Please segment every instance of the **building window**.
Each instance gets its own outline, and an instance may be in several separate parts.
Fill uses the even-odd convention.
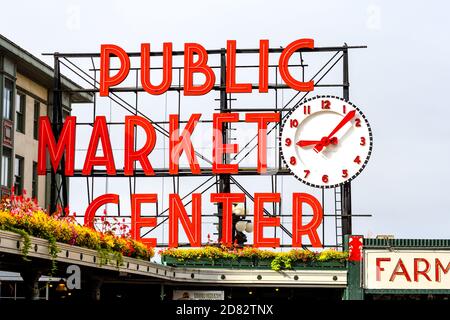
[[[5,77],[4,89],[3,100],[3,119],[11,120],[12,117],[11,112],[13,105],[13,82]]]
[[[32,197],[33,199],[37,199],[38,197],[38,179],[37,166],[37,162],[33,162],[32,175]]]
[[[24,165],[24,158],[20,156],[16,155],[15,157],[14,170],[14,176],[15,180],[14,184],[15,194],[21,195],[23,191],[23,185]]]
[[[1,185],[6,187],[10,187],[9,180],[11,164],[11,150],[8,148],[3,148],[2,160],[1,167]]]
[[[34,139],[38,140],[38,126],[40,114],[40,102],[36,100],[34,102],[34,114],[33,131],[33,135]]]
[[[15,123],[16,131],[23,133],[25,133],[25,119],[26,99],[26,95],[18,92],[16,96],[16,119]]]

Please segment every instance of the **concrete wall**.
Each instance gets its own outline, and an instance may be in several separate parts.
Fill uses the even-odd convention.
[[[31,196],[32,188],[32,177],[33,161],[37,162],[38,141],[33,138],[34,102],[37,97],[40,101],[40,116],[45,116],[47,113],[47,102],[48,94],[47,89],[41,86],[20,74],[17,74],[16,87],[18,91],[26,94],[25,127],[25,134],[15,131],[14,153],[23,157],[24,159],[24,189],[26,189],[29,196]],[[38,176],[38,201],[41,206],[45,207],[46,185],[46,176]]]

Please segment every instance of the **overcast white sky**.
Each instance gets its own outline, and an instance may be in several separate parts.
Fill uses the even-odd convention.
[[[259,39],[269,39],[272,47],[283,46],[299,38],[314,38],[316,46],[353,45],[367,45],[368,49],[353,51],[350,56],[351,99],[364,111],[374,130],[374,153],[367,168],[353,183],[353,212],[374,214],[372,218],[354,220],[354,232],[366,235],[393,234],[397,237],[446,238],[450,236],[449,184],[450,178],[450,148],[449,103],[446,97],[450,83],[449,4],[442,1],[196,1],[22,1],[15,0],[2,5],[1,33],[27,50],[40,57],[40,53],[57,51],[64,52],[79,51],[98,52],[101,43],[116,43],[130,51],[138,51],[141,42],[150,42],[159,48],[162,42],[173,41],[175,50],[181,50],[184,42],[198,42],[209,48],[224,48],[227,39],[236,39],[239,47],[257,47]],[[50,59],[41,57],[49,63]]]

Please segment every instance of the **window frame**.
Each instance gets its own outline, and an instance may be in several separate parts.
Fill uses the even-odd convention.
[[[26,94],[20,91],[18,91],[17,90],[16,97],[20,97],[17,102],[16,100],[15,107],[15,111],[16,115],[15,122],[15,128],[16,132],[21,132],[19,133],[25,134],[26,120],[26,102],[27,98]]]
[[[1,172],[1,177],[0,184],[2,187],[9,188],[11,187],[10,183],[11,181],[10,176],[11,172],[12,160],[12,150],[6,147],[3,147],[2,151]],[[5,170],[5,158],[7,161],[7,167]]]
[[[20,156],[21,155],[16,154],[14,158],[14,184],[15,194],[21,195],[23,193],[24,183],[24,157]],[[19,177],[19,186],[17,186],[17,181]],[[18,168],[16,167],[18,164]],[[15,174],[18,173],[19,175]]]
[[[32,188],[31,192],[33,200],[34,199],[38,199],[39,191],[39,181],[37,171],[37,166],[38,166],[37,162],[33,161],[32,164]]]
[[[34,111],[33,120],[33,138],[36,140],[38,140],[38,131],[40,112],[41,101],[35,99],[34,102],[34,108],[33,113]]]
[[[12,121],[12,110],[14,110],[14,81],[6,77],[4,78],[3,91],[3,96],[2,103],[3,109],[2,114],[2,118],[7,120]],[[9,110],[9,114],[5,115],[5,110]],[[7,99],[9,96],[9,105],[6,104]],[[7,84],[11,84],[10,88],[7,87]],[[7,90],[9,90],[9,94],[7,94]]]

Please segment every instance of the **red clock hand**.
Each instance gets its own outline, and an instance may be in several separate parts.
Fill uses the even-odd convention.
[[[356,110],[352,110],[346,115],[326,138],[329,140],[330,139],[347,123],[355,116],[356,112]],[[314,149],[317,153],[321,152],[325,145],[324,143],[320,142],[314,147]]]
[[[312,140],[300,140],[295,144],[300,147],[304,147],[317,144],[321,142],[322,141]]]
[[[316,145],[322,143],[322,140],[300,140],[295,144],[300,147],[304,147],[312,145]],[[332,144],[337,144],[337,138],[333,138],[335,139],[331,139],[330,142]]]

